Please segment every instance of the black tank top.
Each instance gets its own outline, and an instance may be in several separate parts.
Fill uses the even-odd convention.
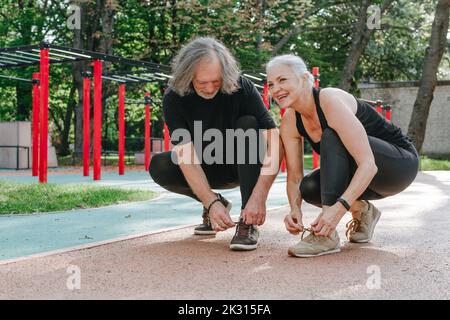
[[[401,129],[389,122],[381,115],[368,103],[360,100],[355,97],[357,104],[357,111],[355,115],[362,124],[366,131],[367,135],[378,138],[399,147],[409,150],[414,150],[414,147],[410,139],[402,133]],[[296,124],[298,132],[304,137],[306,138],[311,145],[314,151],[320,154],[320,141],[316,143],[312,141],[312,140],[306,131],[303,124],[300,113],[296,112]],[[319,99],[320,89],[313,88],[313,94],[317,112],[322,130],[322,131],[329,127],[324,114],[321,108]]]

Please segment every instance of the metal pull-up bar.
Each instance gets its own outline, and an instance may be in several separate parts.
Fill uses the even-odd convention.
[[[119,161],[118,165],[119,169],[119,175],[124,175],[124,164],[125,142],[125,84],[119,84],[118,89],[118,118],[119,116],[118,123],[119,128],[118,145],[118,151]]]
[[[49,87],[49,50],[47,45],[44,43],[40,50],[40,107],[39,114],[40,112],[39,122],[40,134],[39,141],[40,139],[39,148],[40,153],[39,162],[39,183],[47,183],[47,175],[48,139],[48,109]]]
[[[83,75],[83,176],[89,176],[90,162],[90,94],[91,78],[92,74],[89,72],[85,72]]]

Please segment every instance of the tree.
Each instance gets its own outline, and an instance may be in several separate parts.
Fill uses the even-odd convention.
[[[339,85],[340,88],[346,91],[350,89],[358,62],[366,47],[375,29],[367,27],[367,12],[369,7],[373,2],[369,0],[363,0],[359,11],[357,24],[356,22],[352,36],[351,47],[343,68]],[[385,0],[382,5],[380,10],[381,14],[391,5],[394,0]]]
[[[426,130],[426,126],[434,91],[437,81],[437,74],[438,68],[447,45],[447,36],[449,25],[449,16],[450,0],[439,0],[436,7],[435,13],[429,45],[426,52],[422,75],[420,81],[419,88],[415,102],[408,130],[408,134],[414,143],[419,153],[421,152]]]

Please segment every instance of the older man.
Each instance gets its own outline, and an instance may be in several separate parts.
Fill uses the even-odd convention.
[[[172,137],[172,142],[175,146],[172,152],[159,153],[153,157],[149,170],[153,180],[167,190],[194,198],[203,204],[203,224],[196,227],[194,233],[199,235],[212,234],[235,226],[229,214],[231,203],[212,189],[227,189],[240,186],[242,204],[241,215],[236,227],[236,231],[230,245],[231,250],[256,250],[259,236],[257,226],[264,224],[266,212],[265,204],[269,190],[278,171],[279,161],[278,131],[257,90],[250,81],[240,76],[240,71],[237,63],[227,48],[215,39],[206,37],[195,39],[182,48],[174,60],[171,80],[163,101],[164,116]],[[262,133],[257,135],[257,143],[249,138],[251,134],[244,136],[250,139],[238,139],[240,134],[252,131]],[[267,145],[267,151],[256,161],[251,161],[257,153],[261,154],[261,149],[255,146]],[[267,164],[273,169],[262,173]],[[238,150],[243,150],[243,155],[239,154]],[[272,155],[270,163],[266,160]],[[210,159],[205,158],[207,151]],[[235,135],[230,136],[230,129]]]

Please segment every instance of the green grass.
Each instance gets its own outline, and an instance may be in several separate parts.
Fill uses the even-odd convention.
[[[430,158],[425,156],[421,156],[420,165],[420,169],[421,171],[442,170],[450,170],[450,159],[448,158]]]
[[[62,211],[76,209],[97,207],[126,202],[139,201],[148,200],[156,196],[155,192],[139,190],[127,190],[116,188],[81,185],[37,184],[31,184],[15,183],[0,181],[0,214],[34,213],[43,212]]]
[[[73,159],[71,155],[67,156],[59,156],[57,157],[58,161],[58,166],[82,166],[83,164],[83,159],[81,158],[77,158]],[[102,156],[101,159],[101,165],[104,166],[104,165],[109,166],[117,166],[119,162],[118,157],[117,155],[109,155],[107,156]],[[133,155],[127,156],[129,155],[125,155],[124,159],[125,165],[133,165],[135,160],[135,156]],[[91,159],[91,166],[93,160]]]

